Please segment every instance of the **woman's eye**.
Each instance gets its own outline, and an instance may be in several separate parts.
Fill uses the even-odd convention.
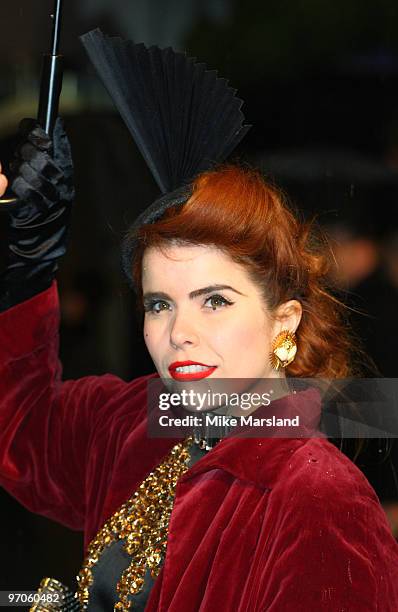
[[[154,314],[158,314],[162,311],[167,310],[169,310],[170,306],[167,302],[160,300],[156,300],[158,301],[153,301],[149,303],[144,304],[144,308],[145,312],[154,313]]]
[[[214,310],[215,310],[221,307],[225,307],[233,304],[233,303],[222,296],[217,294],[211,296],[205,300],[205,305],[209,305],[207,306],[210,307]]]

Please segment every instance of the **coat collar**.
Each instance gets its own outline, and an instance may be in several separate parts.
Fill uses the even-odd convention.
[[[278,479],[280,472],[294,452],[307,443],[310,437],[325,437],[318,429],[321,411],[321,399],[319,391],[313,387],[273,402],[273,413],[285,416],[289,415],[299,415],[301,424],[295,438],[285,438],[280,430],[273,428],[267,432],[267,437],[244,437],[244,432],[238,436],[230,436],[222,440],[200,460],[182,477],[180,481],[187,481],[202,473],[215,469],[220,469],[230,473],[237,478],[254,484],[263,488],[272,488]],[[265,416],[267,408],[263,406],[254,413],[256,417]]]

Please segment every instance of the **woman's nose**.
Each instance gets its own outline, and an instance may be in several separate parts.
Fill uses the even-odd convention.
[[[196,345],[199,341],[199,335],[194,321],[191,316],[193,315],[178,313],[171,324],[170,333],[170,344],[177,348],[187,345]]]

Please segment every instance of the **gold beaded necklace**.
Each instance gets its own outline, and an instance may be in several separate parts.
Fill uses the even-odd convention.
[[[92,571],[105,549],[118,540],[124,540],[123,548],[131,557],[130,565],[123,572],[117,586],[119,601],[114,605],[114,610],[124,612],[130,610],[132,606],[130,596],[138,593],[143,588],[145,574],[148,568],[153,579],[157,577],[166,552],[168,527],[174,500],[176,486],[179,479],[187,470],[190,457],[189,449],[193,442],[191,437],[173,447],[164,461],[144,480],[131,498],[120,507],[104,525],[89,545],[82,568],[77,578],[78,586],[76,595],[83,611],[87,609],[90,595],[89,590],[93,582]]]

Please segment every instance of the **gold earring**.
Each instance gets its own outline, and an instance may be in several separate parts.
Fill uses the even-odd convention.
[[[282,330],[275,338],[272,344],[272,347],[270,355],[270,362],[273,369],[278,370],[287,366],[294,360],[297,352],[297,339],[295,333],[288,330]]]

